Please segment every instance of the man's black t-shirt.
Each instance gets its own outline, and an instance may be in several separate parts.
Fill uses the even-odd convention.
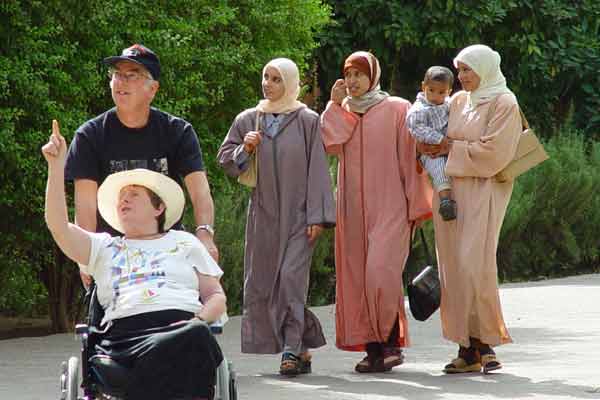
[[[201,152],[197,136],[191,124],[182,119],[151,107],[148,124],[144,128],[132,129],[124,126],[117,117],[116,109],[114,108],[88,121],[78,128],[69,149],[67,157],[65,175],[67,180],[88,179],[96,181],[100,185],[111,173],[138,168],[144,168],[165,174],[182,184],[182,179],[190,173],[204,170]],[[114,230],[98,215],[97,232],[109,232],[112,235],[121,235]]]

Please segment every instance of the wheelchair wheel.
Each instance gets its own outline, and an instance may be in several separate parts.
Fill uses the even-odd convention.
[[[229,362],[229,399],[227,400],[236,400],[238,399],[237,390],[237,385],[236,374],[234,370],[233,371],[233,366],[231,362]]]
[[[70,357],[67,364],[67,362],[62,362],[62,372],[60,380],[61,392],[61,400],[78,400],[79,376],[79,361],[77,357]]]

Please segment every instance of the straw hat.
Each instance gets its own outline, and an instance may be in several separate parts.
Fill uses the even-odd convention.
[[[119,232],[124,233],[118,215],[117,207],[119,200],[119,196],[121,189],[127,186],[132,185],[142,186],[149,189],[159,196],[166,206],[164,230],[166,230],[170,228],[181,218],[185,204],[185,200],[183,191],[179,184],[169,177],[160,173],[145,169],[133,169],[112,174],[108,176],[100,186],[98,190],[98,209],[103,219],[111,226]]]

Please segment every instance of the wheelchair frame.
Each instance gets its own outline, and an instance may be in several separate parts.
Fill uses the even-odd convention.
[[[89,350],[94,348],[98,336],[102,333],[98,328],[103,315],[103,310],[97,299],[95,284],[86,293],[85,300],[88,304],[88,313],[85,324],[76,324],[75,333],[80,337],[82,345],[81,352],[81,372],[82,382],[79,384],[79,359],[73,356],[61,364],[60,389],[60,400],[96,400],[105,399],[118,400],[123,398],[121,393],[105,393],[102,385],[95,376],[99,373],[90,364],[89,360],[94,354]],[[233,364],[225,358],[216,370],[216,382],[213,400],[237,400],[237,385],[236,374],[233,368]],[[217,337],[222,334],[223,328],[221,324],[210,324],[210,330]],[[79,396],[79,388],[83,388],[83,397]]]

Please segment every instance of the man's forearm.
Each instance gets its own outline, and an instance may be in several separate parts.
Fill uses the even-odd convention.
[[[206,224],[213,225],[214,221],[214,205],[205,172],[194,172],[185,177],[186,188],[187,188],[193,208],[195,222],[197,226]]]
[[[214,223],[214,205],[213,200],[209,192],[208,195],[199,197],[193,207],[194,209],[194,218],[197,226],[207,224],[212,226]]]

